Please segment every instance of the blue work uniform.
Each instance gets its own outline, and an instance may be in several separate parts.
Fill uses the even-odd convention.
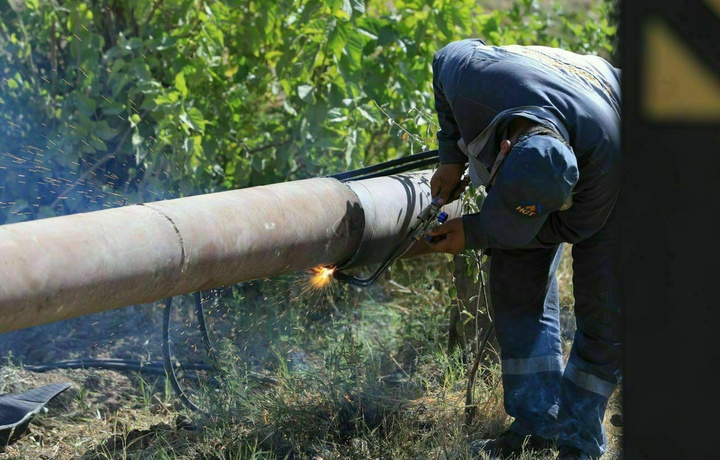
[[[467,39],[451,43],[437,52],[433,61],[435,105],[440,127],[438,134],[440,163],[469,163],[471,176],[475,185],[485,185],[511,119],[521,116],[554,129],[564,137],[578,160],[579,177],[573,191],[571,207],[550,214],[540,229],[520,244],[487,223],[493,220],[492,212],[464,215],[465,248],[490,249],[490,288],[496,334],[500,347],[506,412],[515,419],[510,428],[522,434],[534,434],[557,439],[559,445],[574,446],[597,458],[605,452],[607,442],[603,421],[609,399],[621,380],[621,301],[618,278],[619,223],[614,208],[620,188],[620,71],[598,56],[581,55],[558,49],[538,46],[489,46],[479,39]],[[576,331],[568,362],[564,365],[561,347],[558,286],[555,274],[565,242],[572,244]]]

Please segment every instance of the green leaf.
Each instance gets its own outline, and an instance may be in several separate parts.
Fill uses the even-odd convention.
[[[364,0],[350,0],[351,5],[353,10],[357,11],[359,13],[365,13],[365,5]]]
[[[197,128],[201,132],[203,132],[207,123],[201,111],[194,107],[188,110],[188,114],[193,123]]]
[[[192,130],[196,129],[195,125],[194,125],[190,119],[190,118],[186,112],[182,112],[178,117],[182,123],[185,130],[186,134],[189,134],[190,130]]]
[[[378,39],[377,35],[361,27],[357,28],[357,32],[374,41]]]
[[[323,4],[323,2],[319,0],[309,0],[302,8],[300,23],[303,24],[307,24],[311,19],[316,12]]]
[[[113,115],[118,115],[127,111],[126,107],[122,104],[112,101],[103,99],[101,106],[102,112],[104,116]]]
[[[328,111],[328,121],[334,123],[347,121],[348,117],[344,115],[342,109],[338,108],[333,108]]]
[[[349,62],[350,70],[354,71],[361,70],[363,58],[363,48],[365,41],[363,36],[355,30],[350,30],[346,37],[344,50]]]
[[[314,87],[308,84],[304,84],[297,87],[297,93],[301,100],[308,102],[312,102],[313,98],[312,96],[314,91]]]
[[[349,23],[345,22],[331,21],[329,25],[331,29],[328,39],[328,47],[332,54],[332,55],[337,57],[341,54],[347,40]]]
[[[352,164],[353,158],[353,154],[357,145],[357,130],[352,130],[345,138],[346,143],[345,158],[345,167],[350,168]]]
[[[81,142],[80,145],[80,151],[83,153],[92,154],[96,152],[95,148],[90,145],[91,144],[85,142]]]
[[[277,21],[278,21],[277,14],[277,5],[272,4],[262,9],[262,16],[261,16],[263,27],[263,31],[266,36],[270,36]]]
[[[76,101],[76,105],[78,109],[81,113],[87,117],[91,117],[95,111],[96,107],[96,103],[95,100],[90,98],[79,92],[75,92]]]
[[[194,107],[179,115],[180,119],[187,128],[198,131],[202,133],[205,127],[206,121],[203,116],[202,112],[198,109]]]
[[[286,98],[282,104],[284,111],[288,113],[289,115],[296,116],[298,113],[296,109],[289,104],[289,103]]]
[[[96,137],[92,136],[88,139],[88,143],[94,148],[99,151],[107,151],[107,145],[101,140]]]
[[[174,104],[179,101],[179,93],[175,91],[171,91],[160,95],[155,98],[155,103],[159,106],[166,105],[170,105]]]
[[[357,109],[364,118],[365,118],[373,124],[377,124],[377,120],[371,116],[368,112],[361,107],[357,107]]]
[[[188,92],[188,90],[186,84],[185,77],[183,72],[179,72],[175,77],[174,82],[175,87],[180,93],[180,94],[183,98],[187,96]]]
[[[192,148],[193,158],[198,158],[198,166],[199,164],[199,160],[203,159],[203,155],[204,153],[202,145],[202,135],[196,135],[192,137]]]
[[[351,17],[353,13],[353,5],[352,5],[350,0],[342,0],[342,3],[341,10],[347,18]]]

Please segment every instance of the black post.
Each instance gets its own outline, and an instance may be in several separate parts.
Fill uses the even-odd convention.
[[[624,459],[702,459],[718,457],[718,412],[720,408],[720,347],[718,327],[720,258],[718,207],[720,203],[720,5],[710,0],[688,0],[684,1],[628,0],[621,3],[621,66],[623,70],[623,128],[624,182],[619,204],[622,215],[622,277],[625,302],[624,423]]]

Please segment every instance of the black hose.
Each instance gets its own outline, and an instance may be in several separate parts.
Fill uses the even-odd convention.
[[[128,371],[159,375],[165,375],[164,362],[155,362],[135,360],[105,359],[78,359],[76,360],[67,360],[37,365],[22,365],[23,369],[33,372],[45,372],[57,369],[83,369],[96,368],[109,370]],[[214,370],[214,367],[206,364],[182,363],[181,368],[187,370],[205,371],[210,370]]]
[[[416,241],[413,233],[420,227],[411,227],[404,237],[391,251],[370,276],[363,279],[341,272],[344,267],[339,267],[334,271],[332,276],[340,281],[359,287],[366,287],[370,285],[386,270],[409,250]],[[449,194],[451,199],[465,182],[462,178],[454,185]],[[430,206],[437,206],[437,212],[439,208],[434,199],[427,209],[432,209]],[[426,211],[424,210],[418,218],[424,215]],[[421,222],[416,225],[424,225]],[[432,215],[427,219],[434,218]]]
[[[399,166],[391,169],[384,170],[374,173],[356,176],[353,176],[343,181],[351,179],[356,181],[359,180],[363,180],[378,177],[382,177],[403,172],[409,171],[423,167],[432,165],[438,163],[439,160],[436,158],[431,158],[419,161],[418,161],[411,164]]]
[[[204,412],[188,398],[181,388],[179,383],[171,357],[169,334],[169,326],[172,309],[172,297],[165,300],[166,305],[163,318],[163,340],[162,344],[164,361],[164,370],[171,385],[176,394],[179,398],[187,407],[196,412]],[[207,367],[219,373],[218,361],[214,352],[214,347],[210,339],[208,331],[202,304],[202,296],[201,291],[196,291],[194,294],[195,311],[200,330],[203,343],[212,365]],[[181,368],[186,367],[181,364]]]
[[[171,356],[169,333],[169,326],[172,309],[172,298],[166,298],[163,320],[163,338],[162,345],[163,361],[151,361],[129,360],[109,358],[103,359],[81,359],[67,360],[39,365],[22,365],[23,369],[33,372],[45,372],[56,369],[82,369],[95,368],[109,370],[138,372],[155,375],[164,375],[169,381],[175,393],[186,406],[196,412],[201,412],[197,405],[191,402],[180,386]],[[188,363],[178,363],[180,369],[184,370],[205,371],[219,371],[213,345],[210,339],[203,311],[201,294],[199,291],[194,293],[195,309],[204,346],[212,364]],[[184,377],[194,380],[198,380],[201,378],[195,375],[189,374]]]
[[[163,318],[163,337],[162,348],[163,356],[167,378],[176,394],[187,407],[196,412],[202,412],[200,408],[192,402],[182,390],[178,381],[172,361],[170,347],[169,331],[170,325],[170,319],[172,308],[172,297],[165,299],[165,306]]]
[[[194,294],[196,316],[201,333],[202,340],[209,358],[212,364],[212,367],[217,371],[219,371],[217,363],[218,363],[216,356],[214,353],[214,347],[210,339],[203,311],[201,292],[197,290]]]
[[[438,150],[430,150],[416,154],[354,170],[335,174],[328,176],[342,181],[346,181],[351,179],[358,180],[389,175],[407,171],[437,163],[439,162]]]

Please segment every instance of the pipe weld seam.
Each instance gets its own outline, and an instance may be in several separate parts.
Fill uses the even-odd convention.
[[[139,203],[140,206],[144,206],[159,214],[169,221],[178,237],[181,249],[181,268],[180,273],[185,272],[186,268],[186,253],[184,240],[181,233],[179,229],[175,223],[172,218],[162,211],[153,207],[148,204],[144,203]]]

